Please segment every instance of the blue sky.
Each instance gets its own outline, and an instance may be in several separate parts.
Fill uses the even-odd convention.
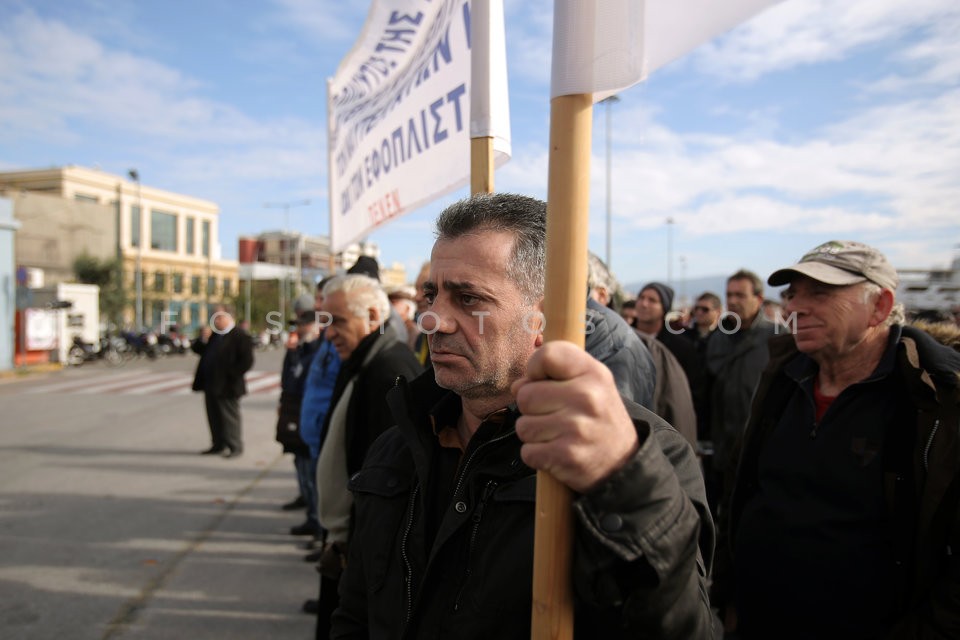
[[[960,237],[960,4],[953,0],[788,0],[653,75],[647,82],[625,91],[613,109],[613,270],[623,283],[667,277],[667,217],[673,218],[673,280],[723,274],[748,266],[764,276],[828,238],[856,239],[879,246],[899,268],[947,266]],[[291,226],[314,235],[328,233],[325,82],[352,45],[366,16],[367,3],[320,0],[227,1],[3,0],[0,13],[0,170],[10,170],[76,164],[123,175],[136,166],[145,184],[209,199],[220,205],[223,256],[236,257],[236,236],[283,227],[282,210],[263,208],[263,203],[312,199],[312,205],[290,209]],[[505,0],[513,157],[496,175],[496,189],[546,197],[552,1]],[[404,262],[413,277],[432,247],[431,223],[443,206],[466,193],[457,192],[384,227],[369,237],[380,245],[384,263]],[[605,255],[605,107],[597,106],[594,121],[590,248]]]

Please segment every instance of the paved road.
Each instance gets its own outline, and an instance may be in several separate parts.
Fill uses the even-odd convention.
[[[303,600],[315,592],[316,576],[288,529],[303,517],[278,509],[296,493],[292,463],[273,440],[277,388],[260,390],[241,401],[246,444],[244,457],[229,460],[196,454],[210,444],[200,395],[185,395],[149,376],[188,376],[196,362],[194,355],[154,362],[133,362],[118,370],[100,364],[0,383],[0,638],[21,640],[134,638],[138,639],[229,638],[312,638],[313,620],[298,611]],[[257,355],[256,372],[279,371],[280,351]]]

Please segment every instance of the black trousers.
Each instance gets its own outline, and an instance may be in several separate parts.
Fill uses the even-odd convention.
[[[242,452],[243,448],[241,418],[239,404],[239,398],[221,396],[205,393],[204,395],[207,417],[212,440],[212,447],[216,449],[227,449],[231,451]]]
[[[331,629],[331,618],[332,614],[339,604],[339,598],[338,589],[339,581],[322,575],[320,577],[318,617],[315,636],[316,640],[329,640]]]

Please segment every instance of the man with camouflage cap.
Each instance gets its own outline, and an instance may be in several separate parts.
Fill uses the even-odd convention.
[[[717,580],[718,604],[727,610],[728,630],[738,619],[740,638],[960,638],[960,431],[958,421],[960,355],[922,331],[902,324],[902,308],[895,304],[897,273],[880,251],[858,242],[830,241],[808,252],[797,264],[774,272],[767,281],[773,286],[787,284],[784,300],[790,334],[770,340],[770,360],[755,394],[728,516],[735,587],[723,594],[724,579]]]

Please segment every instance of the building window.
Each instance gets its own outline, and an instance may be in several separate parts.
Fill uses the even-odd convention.
[[[195,330],[203,324],[203,319],[201,315],[200,302],[191,302],[189,305],[189,329]]]
[[[166,274],[159,271],[155,273],[154,282],[154,292],[166,292]]]
[[[232,292],[232,279],[228,278],[224,278],[222,283],[223,287],[223,294],[228,295]]]
[[[189,255],[195,255],[195,218],[191,217],[186,217],[186,253]]]
[[[202,254],[205,258],[210,256],[210,221],[202,221],[202,234],[201,243]]]
[[[166,304],[162,301],[153,301],[151,305],[151,327],[159,331],[164,319],[164,313],[166,310]]]
[[[208,277],[207,282],[207,292],[210,294],[216,294],[216,277]]]
[[[140,228],[141,214],[140,207],[136,205],[132,205],[130,210],[131,212],[130,224],[131,234],[131,247],[140,247]]]
[[[179,294],[183,292],[183,274],[179,273],[176,273],[172,275],[173,292]]]
[[[171,301],[169,305],[169,310],[165,316],[168,331],[173,330],[180,330],[183,323],[183,303],[178,301]]]
[[[201,278],[202,277],[194,275],[195,276],[191,276],[191,294],[196,295],[200,294]]]
[[[177,222],[177,218],[175,214],[165,212],[157,210],[151,210],[151,248],[164,251],[177,252],[177,236],[176,232]]]
[[[74,198],[76,201],[96,203],[99,203],[99,198],[96,196],[78,193],[74,193]]]

